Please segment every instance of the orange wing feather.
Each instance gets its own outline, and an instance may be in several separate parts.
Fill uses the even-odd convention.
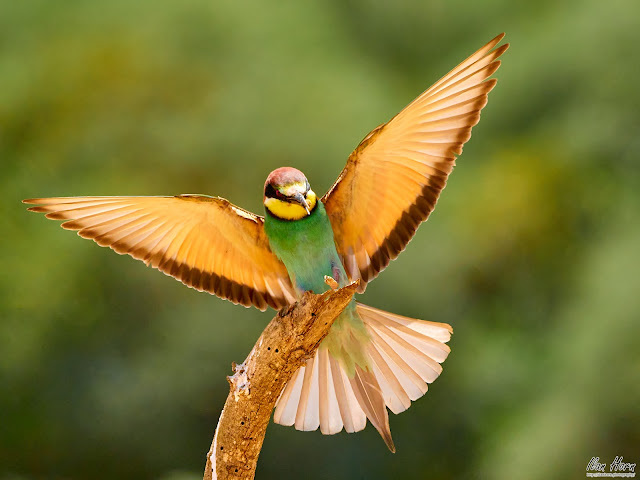
[[[337,181],[322,199],[332,224],[338,251],[351,279],[361,279],[359,290],[364,291],[367,282],[376,277],[406,246],[421,223],[426,220],[433,209],[455,163],[456,156],[461,154],[464,143],[470,138],[472,127],[478,123],[482,108],[486,105],[488,94],[496,84],[496,79],[486,80],[501,66],[497,58],[507,50],[508,43],[492,51],[504,36],[502,33],[468,58],[418,97],[388,123],[376,128],[364,139],[350,156]]]
[[[174,197],[72,197],[28,199],[23,203],[40,204],[28,210],[43,213],[50,219],[66,220],[61,227],[77,231],[81,237],[92,239],[101,246],[107,246],[120,254],[128,254],[200,291],[206,291],[236,303],[265,310],[268,305],[278,310],[296,299],[285,265],[271,252],[263,226],[263,218],[241,209],[222,198],[193,195],[181,195]]]

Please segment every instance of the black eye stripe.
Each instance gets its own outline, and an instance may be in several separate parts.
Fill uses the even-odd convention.
[[[268,184],[265,189],[265,197],[268,198],[273,198],[278,199],[282,201],[290,202],[294,200],[290,198],[283,194],[272,185]]]
[[[293,201],[292,198],[285,195],[275,188],[272,184],[268,184],[265,188],[264,194],[266,198],[274,198],[285,201]],[[310,185],[307,180],[305,187],[306,189],[304,193],[305,197],[310,190]]]
[[[270,198],[275,198],[278,196],[279,192],[270,184],[268,184],[265,189],[265,197]]]

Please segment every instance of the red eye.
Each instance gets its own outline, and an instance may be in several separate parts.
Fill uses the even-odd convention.
[[[279,190],[276,190],[276,194],[277,198],[285,198],[285,194],[284,196]]]

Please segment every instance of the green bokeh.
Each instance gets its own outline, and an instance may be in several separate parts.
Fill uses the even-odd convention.
[[[260,214],[262,184],[269,171],[284,164],[302,168],[319,194],[330,186],[358,141],[475,49],[503,30],[512,44],[497,75],[499,82],[435,212],[406,250],[368,289],[361,301],[392,312],[453,324],[455,332],[443,375],[409,411],[390,419],[398,454],[390,455],[373,427],[354,435],[321,436],[271,424],[258,465],[258,478],[547,479],[584,478],[589,458],[640,460],[640,53],[640,3],[631,0],[539,2],[437,0],[431,1],[367,2],[363,0],[305,2],[122,0],[108,2],[27,0],[0,2],[0,479],[198,479],[226,393],[230,362],[243,360],[273,312],[260,313],[196,292],[130,258],[118,256],[25,211],[21,198],[68,195],[146,195],[192,193],[217,194]]]

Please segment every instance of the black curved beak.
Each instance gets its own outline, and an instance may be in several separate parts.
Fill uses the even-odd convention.
[[[306,211],[309,216],[310,212],[309,206],[305,198],[302,194],[298,192],[298,193],[294,194],[292,198],[295,202],[302,206]]]

